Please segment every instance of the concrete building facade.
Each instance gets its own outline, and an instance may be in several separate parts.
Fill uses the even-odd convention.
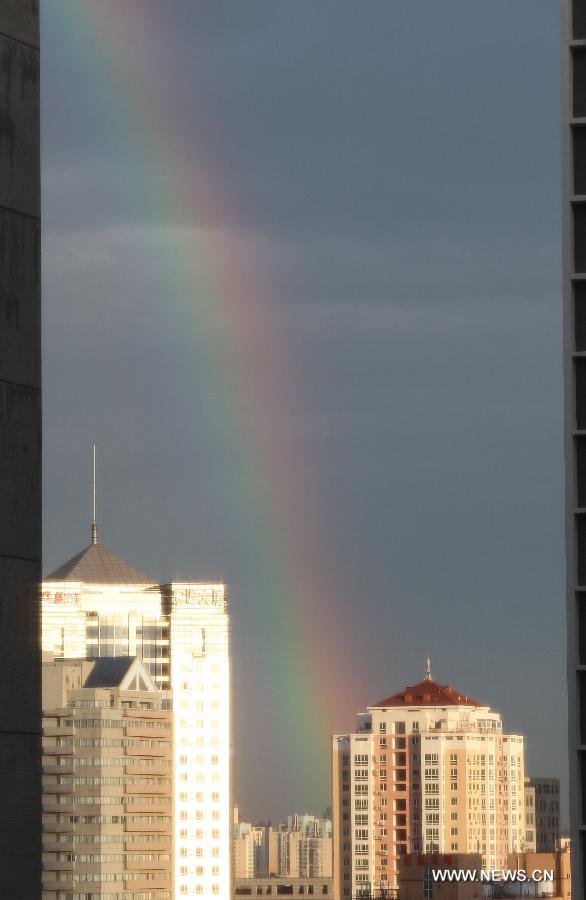
[[[433,681],[429,672],[424,681],[378,703],[359,716],[357,733],[333,736],[334,875],[337,898],[356,897],[398,888],[399,861],[408,853],[480,853],[486,869],[504,866],[508,852],[521,850],[525,836],[524,803],[524,743],[521,735],[504,734],[499,714],[449,687]]]
[[[554,853],[559,849],[561,837],[560,816],[560,784],[559,779],[554,778],[532,777],[528,780],[535,793],[535,851],[539,853]]]
[[[172,716],[165,693],[159,692],[138,657],[105,657],[94,660],[49,661],[43,668],[43,900],[69,900],[80,897],[103,898],[122,897],[126,900],[170,900],[173,896],[173,767]]]
[[[535,786],[529,777],[526,777],[524,787],[525,825],[525,837],[523,850],[527,852],[536,852],[536,824],[535,801]]]
[[[270,832],[269,836],[270,846],[269,856],[270,864],[270,874],[281,877],[302,877],[307,878],[332,876],[332,837],[317,836],[300,831],[293,831],[281,826],[279,830]]]
[[[570,786],[570,815],[573,851],[573,883],[577,898],[584,896],[586,884],[586,10],[583,0],[562,0],[562,139],[563,161],[563,272],[565,423],[566,590],[567,626]]]
[[[231,875],[230,686],[229,628],[226,595],[224,584],[191,582],[158,584],[97,543],[97,529],[92,529],[92,543],[48,577],[42,584],[42,624],[43,650],[61,658],[139,656],[157,689],[170,692],[174,713],[174,895],[229,898]]]
[[[41,896],[41,734],[38,582],[41,576],[41,339],[40,316],[40,177],[39,154],[39,29],[37,0],[2,0],[0,7],[0,682],[3,688],[0,697],[0,869],[2,873],[0,896],[28,900]]]

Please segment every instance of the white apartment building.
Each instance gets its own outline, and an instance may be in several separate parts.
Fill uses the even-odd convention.
[[[170,691],[174,716],[173,752],[174,756],[174,886],[176,898],[204,896],[231,900],[230,693],[229,626],[225,587],[220,583],[181,582],[158,584],[98,544],[96,527],[92,528],[92,543],[46,578],[42,585],[42,649],[58,658],[139,656],[157,688]]]
[[[481,853],[485,868],[504,868],[508,853],[521,851],[525,840],[524,797],[524,745],[522,736],[503,734],[500,714],[449,687],[433,681],[428,667],[425,680],[368,708],[366,713],[359,715],[357,733],[333,736],[334,877],[336,898],[379,895],[387,888],[398,888],[398,864],[402,856],[413,853]]]

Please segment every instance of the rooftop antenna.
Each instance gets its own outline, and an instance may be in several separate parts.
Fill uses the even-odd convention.
[[[432,681],[433,679],[431,668],[431,662],[430,653],[428,652],[426,660],[425,681]]]
[[[91,530],[91,545],[98,545],[98,531],[96,519],[96,448],[94,443],[93,448],[93,478],[92,482],[93,494],[93,512]]]

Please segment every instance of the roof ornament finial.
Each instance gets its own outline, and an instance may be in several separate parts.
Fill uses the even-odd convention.
[[[94,443],[93,448],[93,478],[92,482],[93,494],[93,511],[91,529],[91,544],[94,545],[98,544],[98,529],[96,519],[96,447]]]
[[[429,651],[426,660],[425,681],[432,681],[433,679],[431,667],[431,659]]]

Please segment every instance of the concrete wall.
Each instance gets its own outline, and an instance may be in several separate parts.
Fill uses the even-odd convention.
[[[36,587],[40,583],[41,535],[41,405],[40,382],[40,196],[39,147],[39,45],[37,0],[0,0],[0,897],[33,899],[40,896],[40,686],[38,605]]]
[[[567,618],[570,814],[572,845],[572,878],[575,897],[583,897],[586,884],[586,712],[586,342],[586,158],[584,154],[586,134],[586,20],[583,0],[562,0],[562,57],[563,246],[564,364],[565,391],[566,531],[566,576]]]

